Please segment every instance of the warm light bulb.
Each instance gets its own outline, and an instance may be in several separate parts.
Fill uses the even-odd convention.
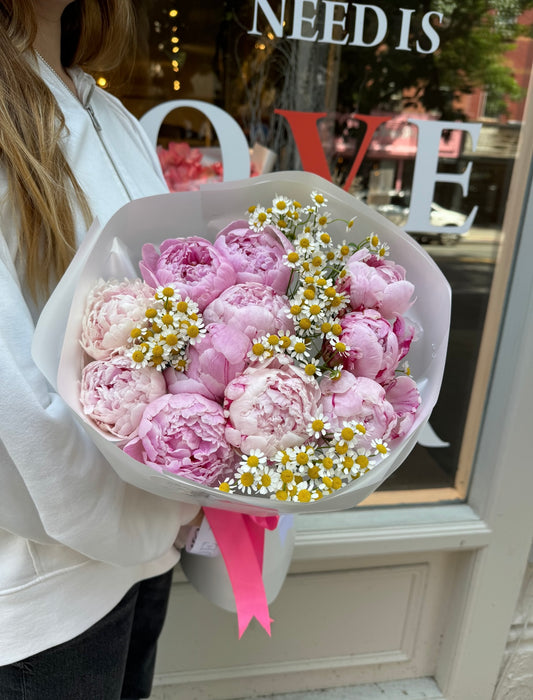
[[[176,17],[178,15],[178,11],[175,9],[169,11],[169,16],[172,17]]]
[[[101,76],[102,77],[97,78],[96,82],[100,87],[105,88],[107,87],[108,83],[107,79],[105,77]]]
[[[174,90],[177,91],[179,90],[181,86],[180,85],[180,81],[176,80],[174,80],[173,87]]]

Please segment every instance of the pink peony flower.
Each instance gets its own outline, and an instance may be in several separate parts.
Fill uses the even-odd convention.
[[[288,316],[290,305],[287,297],[276,293],[272,288],[256,282],[233,285],[220,294],[203,312],[203,318],[206,323],[225,323],[242,331],[252,340],[262,335],[294,330],[294,325]]]
[[[101,281],[92,289],[87,299],[85,311],[82,320],[82,327],[80,341],[81,345],[87,354],[94,359],[104,359],[123,347],[127,344],[131,330],[145,319],[145,310],[154,303],[154,290],[139,279],[132,280],[106,282]]]
[[[397,415],[393,407],[386,397],[385,389],[375,381],[366,377],[357,377],[348,372],[343,372],[338,380],[332,380],[327,377],[323,378],[320,386],[322,393],[321,406],[324,413],[328,418],[334,431],[339,429],[344,421],[354,421],[363,425],[367,431],[361,439],[362,446],[369,446],[372,439],[389,439],[397,421]]]
[[[233,380],[226,388],[224,405],[228,416],[226,435],[228,442],[247,454],[253,449],[261,450],[266,456],[274,456],[278,450],[303,444],[308,438],[307,426],[316,418],[318,404],[320,400],[320,388],[315,379],[308,377],[302,369],[291,364],[282,364],[276,357],[256,367],[250,367],[241,375]]]
[[[404,313],[412,303],[411,298],[414,291],[414,285],[405,279],[405,269],[401,266],[376,255],[370,255],[366,250],[366,255],[362,255],[363,251],[359,251],[348,260],[346,267],[348,273],[342,282],[341,289],[349,294],[352,310],[374,309],[380,312],[383,317],[389,319],[395,315]]]
[[[156,369],[149,367],[142,369],[132,368],[130,359],[117,355],[107,360],[99,360],[89,363],[83,370],[81,379],[80,400],[85,413],[101,429],[119,438],[130,439],[136,431],[144,410],[148,404],[166,393],[166,386],[164,378]]]
[[[271,287],[280,294],[286,293],[291,273],[290,269],[283,261],[283,256],[293,250],[293,246],[280,230],[272,226],[268,226],[262,231],[255,231],[249,228],[248,223],[242,219],[230,224],[217,235],[214,245],[232,264],[237,274],[236,283],[258,282]]]
[[[393,378],[400,358],[398,339],[389,322],[374,310],[369,309],[362,312],[354,312],[346,314],[340,321],[342,329],[340,339],[350,350],[343,355],[339,356],[335,354],[332,363],[342,362],[343,366],[357,376],[364,376],[382,383]]]
[[[408,433],[414,421],[416,412],[421,402],[421,398],[416,384],[412,378],[406,375],[400,375],[384,386],[386,394],[386,398],[392,406],[396,414],[397,418],[396,424],[391,432],[391,439],[400,438]]]
[[[398,339],[399,349],[399,361],[401,361],[407,354],[410,348],[411,342],[413,341],[415,333],[415,326],[407,321],[401,316],[397,316],[393,324],[393,331]]]
[[[132,440],[123,448],[125,452],[138,461],[142,462],[160,472],[164,469],[199,483],[210,485],[214,484],[228,472],[232,470],[236,460],[236,454],[225,439],[225,421],[222,406],[198,394],[184,393],[176,395],[168,394],[157,399],[145,408],[138,430],[138,436]]]
[[[251,347],[251,341],[247,336],[236,328],[223,324],[214,323],[207,326],[207,334],[197,343],[188,349],[189,364],[186,373],[180,372],[170,369],[164,371],[169,393],[196,392],[216,401],[222,401],[225,388],[230,381],[243,372],[248,363],[247,355]]]
[[[142,249],[141,272],[145,281],[155,287],[160,285],[173,287],[183,298],[188,297],[197,303],[201,311],[224,290],[235,283],[236,274],[230,262],[223,257],[207,240],[194,236],[183,239],[167,239],[160,245],[160,254],[152,244],[145,244]]]

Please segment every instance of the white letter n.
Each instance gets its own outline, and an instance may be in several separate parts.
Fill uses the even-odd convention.
[[[280,18],[277,17],[269,4],[268,0],[255,0],[254,7],[254,13],[253,28],[247,32],[248,34],[255,35],[259,35],[263,33],[257,30],[258,7],[260,7],[268,22],[274,34],[279,38],[283,37],[283,22],[285,11],[285,0],[281,0],[281,11]]]

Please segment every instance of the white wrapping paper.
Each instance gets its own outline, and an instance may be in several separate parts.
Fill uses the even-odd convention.
[[[373,492],[403,461],[416,443],[418,434],[428,420],[439,393],[444,367],[450,320],[451,296],[449,285],[436,265],[420,246],[396,226],[344,191],[315,175],[302,172],[269,173],[244,181],[207,185],[197,192],[164,194],[137,200],[122,207],[102,229],[95,221],[85,240],[43,311],[37,326],[34,341],[34,361],[77,416],[95,443],[122,479],[140,488],[167,498],[198,503],[205,506],[257,515],[306,512],[311,513],[342,510],[353,507]],[[310,503],[281,502],[254,496],[227,494],[172,474],[161,474],[131,458],[120,450],[114,441],[94,427],[84,415],[78,397],[79,378],[86,359],[79,343],[82,316],[87,294],[99,278],[112,279],[139,277],[138,267],[142,245],[150,241],[158,246],[164,239],[199,235],[213,241],[217,232],[232,221],[243,217],[251,204],[261,203],[268,205],[274,196],[281,194],[306,203],[313,189],[321,191],[328,199],[327,209],[344,219],[357,218],[351,233],[346,235],[344,224],[328,226],[328,230],[337,242],[352,236],[356,242],[373,232],[390,245],[390,258],[407,270],[407,279],[415,285],[416,300],[407,315],[421,328],[420,338],[412,344],[407,358],[420,392],[422,402],[411,430],[372,471],[331,495]]]

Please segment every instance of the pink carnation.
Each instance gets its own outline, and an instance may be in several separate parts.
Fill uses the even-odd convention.
[[[232,471],[236,458],[234,451],[225,439],[225,422],[222,406],[198,394],[184,393],[176,395],[168,394],[157,399],[146,407],[138,428],[138,435],[123,448],[125,452],[135,459],[161,472],[163,469],[202,484],[213,485],[229,471]]]
[[[247,355],[251,347],[251,341],[247,336],[236,328],[223,324],[214,323],[207,326],[207,334],[197,343],[188,349],[189,364],[186,373],[178,372],[169,368],[165,373],[169,393],[198,392],[215,401],[221,401],[227,384],[237,376],[243,372],[248,363]]]
[[[400,358],[398,339],[389,322],[380,315],[377,311],[369,309],[362,312],[350,312],[339,321],[342,328],[340,339],[349,349],[344,355],[339,356],[335,355],[332,363],[342,362],[343,366],[357,376],[364,376],[382,383],[393,378]]]
[[[85,311],[82,320],[82,327],[80,341],[81,345],[87,354],[94,359],[104,359],[123,347],[127,344],[132,329],[144,320],[146,309],[154,303],[154,290],[139,279],[131,281],[125,280],[121,282],[114,281],[110,282],[100,281],[91,291],[87,299]]]
[[[287,297],[276,293],[272,288],[256,282],[252,282],[245,284],[239,284],[229,287],[204,310],[203,316],[205,323],[224,323],[237,328],[244,333],[252,340],[262,335],[276,333],[294,329],[294,324],[289,318],[290,305]]]
[[[289,267],[283,262],[283,256],[293,250],[293,246],[280,230],[272,226],[267,226],[263,231],[255,231],[249,228],[248,223],[241,219],[230,224],[217,235],[214,245],[232,264],[237,274],[236,283],[258,282],[274,288],[276,292],[282,294],[286,293],[291,271]]]
[[[276,357],[259,366],[248,368],[242,375],[234,379],[226,388],[224,405],[227,411],[228,419],[226,434],[227,441],[248,455],[251,449],[261,450],[266,456],[274,456],[278,450],[303,444],[308,438],[308,426],[316,418],[318,404],[320,400],[320,389],[316,380],[307,376],[303,370],[291,364],[281,364]]]
[[[161,244],[159,254],[153,244],[145,244],[142,249],[141,272],[145,281],[155,287],[160,285],[173,287],[183,298],[189,297],[198,304],[201,311],[224,290],[235,283],[236,274],[232,264],[218,252],[211,243],[200,237],[192,236],[187,238],[166,240]]]
[[[166,385],[162,374],[150,366],[143,369],[132,368],[130,359],[119,355],[106,360],[99,360],[89,363],[82,372],[80,394],[80,401],[86,414],[101,429],[119,438],[130,439],[135,432],[147,405],[166,393]]]
[[[409,307],[414,289],[414,285],[405,279],[405,269],[401,266],[376,255],[362,255],[363,251],[359,251],[348,260],[346,267],[348,273],[341,286],[341,290],[349,293],[352,310],[374,309],[380,312],[383,317],[389,319],[395,315],[404,313]]]
[[[367,431],[361,441],[363,445],[369,446],[372,439],[389,439],[397,421],[397,415],[391,403],[387,400],[385,389],[375,381],[366,377],[357,377],[348,372],[343,372],[338,380],[332,380],[326,377],[322,381],[320,386],[322,393],[321,406],[325,416],[329,418],[332,428],[336,430],[342,427],[343,422],[354,421],[364,426]]]

